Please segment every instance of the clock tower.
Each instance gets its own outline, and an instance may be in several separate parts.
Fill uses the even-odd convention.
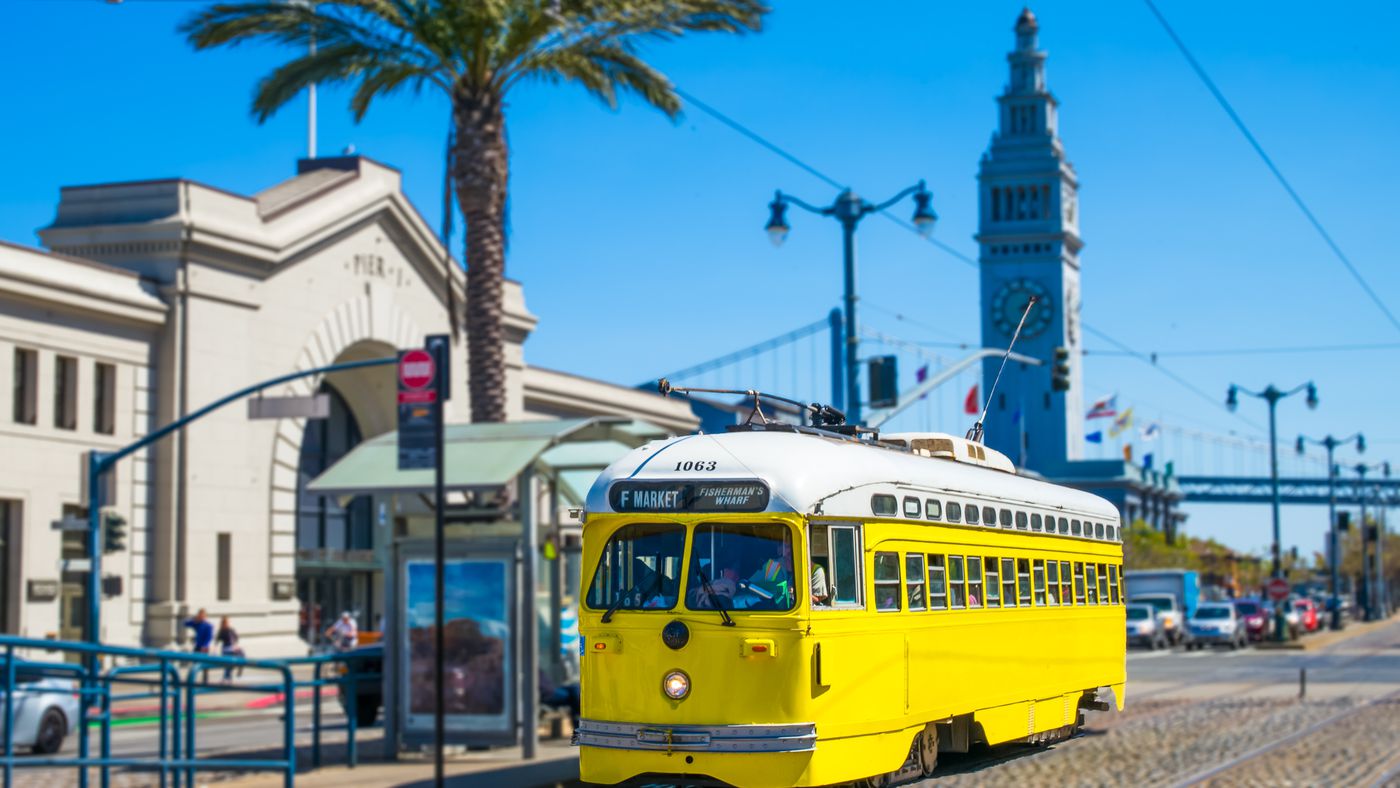
[[[1077,177],[1057,135],[1057,101],[1047,88],[1044,67],[1046,54],[1037,48],[1038,22],[1028,8],[1015,21],[1015,49],[1008,55],[1009,81],[997,99],[1000,123],[979,166],[979,252],[983,347],[1006,348],[1031,296],[1037,299],[1023,326],[1016,352],[1044,360],[1041,367],[1009,362],[988,404],[984,443],[1012,458],[1016,465],[1051,476],[1082,456],[1084,415],[1080,346],[1079,253],[1083,245],[1078,233]],[[1068,350],[1069,390],[1053,391],[1052,370],[1057,347]],[[1001,363],[1000,357],[984,361],[981,394],[985,402]]]

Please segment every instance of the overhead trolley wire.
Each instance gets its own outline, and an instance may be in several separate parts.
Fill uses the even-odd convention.
[[[1326,244],[1376,306],[1385,316],[1396,330],[1400,332],[1400,322],[1377,294],[1279,169],[1218,87],[1172,27],[1152,0],[1144,1],[1188,63],[1285,191]]]

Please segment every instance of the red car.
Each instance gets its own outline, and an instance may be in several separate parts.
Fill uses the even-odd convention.
[[[1258,599],[1248,598],[1234,599],[1237,614],[1245,623],[1248,636],[1251,641],[1260,641],[1272,634],[1273,628],[1272,611]]]
[[[1293,601],[1293,605],[1300,615],[1300,622],[1303,632],[1314,632],[1318,630],[1320,625],[1320,620],[1316,604],[1309,598],[1298,598]]]

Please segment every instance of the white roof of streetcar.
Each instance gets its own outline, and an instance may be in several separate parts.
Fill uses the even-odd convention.
[[[814,430],[791,431],[764,429],[713,434],[698,434],[654,441],[632,451],[608,467],[596,480],[587,497],[587,513],[613,513],[608,491],[615,482],[706,482],[763,481],[771,492],[766,512],[788,512],[835,517],[871,518],[873,495],[932,497],[1013,507],[1029,511],[1091,519],[1112,524],[1118,521],[1118,510],[1105,499],[1082,491],[1018,475],[1006,456],[965,439],[939,433],[884,433],[878,444]],[[906,519],[902,506],[886,519]]]

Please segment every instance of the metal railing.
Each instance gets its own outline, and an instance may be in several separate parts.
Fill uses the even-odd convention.
[[[75,768],[80,788],[87,788],[91,770],[97,770],[101,788],[109,788],[112,769],[158,772],[160,786],[193,786],[198,771],[270,771],[282,773],[284,786],[293,787],[298,764],[295,742],[297,689],[312,689],[311,769],[322,764],[322,694],[327,686],[341,687],[347,722],[347,762],[357,766],[358,690],[361,683],[382,681],[380,672],[363,670],[366,655],[332,654],[304,658],[255,660],[191,653],[0,636],[0,720],[4,721],[0,768],[5,788],[13,784],[15,769]],[[199,697],[220,692],[275,693],[282,703],[280,758],[198,757]],[[18,700],[36,692],[51,693],[59,690],[29,690],[16,681],[22,672],[25,678],[68,678],[76,683],[77,719],[68,721],[77,736],[76,757],[41,756],[18,757],[15,752],[15,716]],[[158,735],[155,757],[114,757],[112,753],[113,704],[154,699]],[[206,673],[218,669],[274,673],[270,680],[230,685],[208,685]],[[82,663],[23,659],[17,652],[56,652],[82,657]],[[297,680],[293,668],[311,668],[310,680]],[[97,729],[97,754],[93,754],[92,727]],[[102,670],[101,664],[119,660],[125,663]],[[327,677],[327,666],[346,667]]]

